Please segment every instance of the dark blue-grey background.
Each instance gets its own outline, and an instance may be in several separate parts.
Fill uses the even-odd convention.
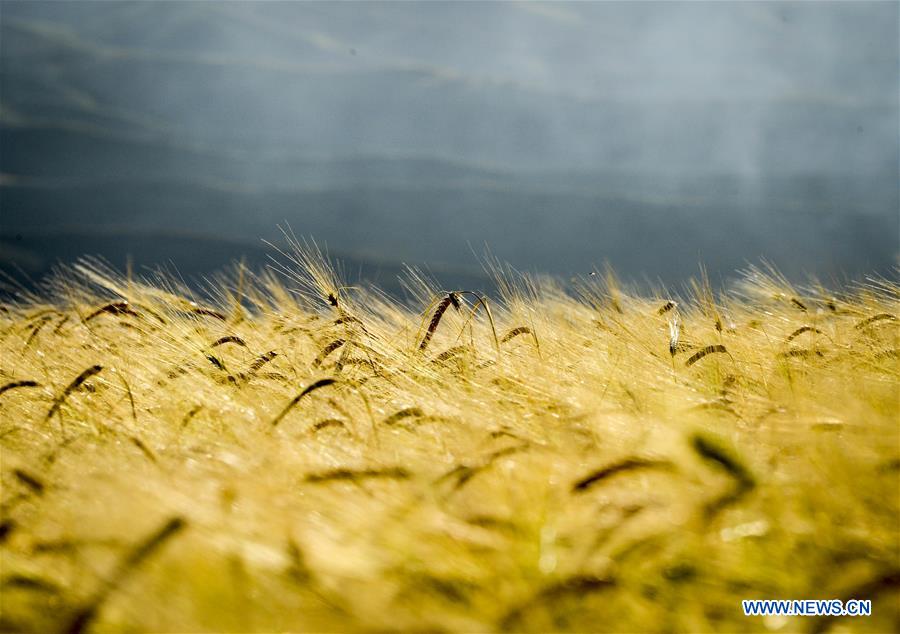
[[[172,262],[187,276],[205,273],[243,255],[258,263],[266,256],[260,238],[274,239],[285,222],[299,235],[314,237],[365,275],[390,277],[400,262],[426,263],[449,283],[472,279],[484,248],[520,268],[570,277],[608,260],[626,277],[678,282],[705,263],[717,278],[764,256],[793,277],[810,272],[824,278],[890,271],[898,254],[898,80],[898,3],[580,3],[576,4],[100,2],[0,3],[0,268],[40,277],[54,261],[99,252],[120,268],[130,253],[137,266]]]

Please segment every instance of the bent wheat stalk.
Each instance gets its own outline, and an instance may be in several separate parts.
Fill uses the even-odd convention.
[[[575,493],[583,492],[594,485],[616,474],[637,470],[648,469],[657,469],[670,470],[675,466],[668,460],[653,459],[634,457],[630,457],[600,469],[577,481],[572,487],[572,492]]]
[[[457,338],[461,337],[466,327],[474,318],[477,312],[479,306],[484,308],[488,318],[492,333],[495,350],[499,356],[500,348],[500,341],[497,334],[495,323],[492,312],[488,303],[487,298],[472,291],[459,291],[459,294],[465,294],[473,297],[473,307]]]
[[[14,381],[6,384],[0,387],[0,395],[10,390],[15,389],[29,387],[39,387],[39,383],[35,381],[31,380],[23,380],[19,381]]]
[[[500,343],[505,343],[509,341],[517,336],[521,334],[531,334],[532,332],[530,328],[526,326],[520,326],[511,329],[500,339]]]
[[[721,344],[714,344],[712,345],[708,345],[692,355],[685,363],[686,367],[690,367],[691,366],[709,354],[718,353],[727,353],[727,350],[725,346]]]
[[[119,564],[111,576],[101,586],[91,599],[82,608],[77,611],[64,631],[68,634],[80,634],[86,630],[97,614],[111,593],[146,559],[187,526],[187,522],[180,517],[174,517],[131,550],[128,554]]]
[[[419,346],[419,351],[424,351],[427,347],[433,336],[442,318],[448,307],[452,304],[457,311],[460,309],[460,303],[456,292],[450,292],[438,303],[424,336]]]
[[[331,353],[346,343],[344,339],[336,339],[325,346],[318,356],[314,360],[312,364],[312,368],[318,368]]]
[[[292,399],[272,422],[271,425],[273,427],[277,426],[281,421],[290,411],[303,397],[316,390],[336,383],[336,379],[332,378],[323,378],[311,384],[303,390],[295,397]]]
[[[825,334],[821,330],[815,327],[809,325],[805,325],[798,328],[794,331],[786,338],[786,342],[790,342],[798,336],[806,332],[812,332],[820,335]]]
[[[63,391],[54,401],[44,420],[49,420],[54,414],[58,412],[60,408],[66,399],[72,392],[76,390],[88,379],[102,371],[103,367],[99,365],[94,365],[89,367],[80,373]]]

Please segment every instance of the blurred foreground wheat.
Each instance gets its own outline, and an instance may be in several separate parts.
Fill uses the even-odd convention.
[[[900,370],[898,356],[900,290],[895,283],[873,279],[834,296],[820,287],[795,288],[774,274],[753,269],[728,293],[714,293],[702,279],[680,296],[641,296],[620,287],[611,275],[596,275],[565,289],[498,269],[498,297],[439,290],[411,274],[411,303],[401,305],[376,291],[344,287],[315,249],[285,253],[277,270],[254,276],[242,268],[212,284],[212,296],[201,301],[170,280],[134,281],[85,261],[47,282],[42,291],[0,306],[0,448],[2,452],[2,520],[0,531],[0,629],[35,631],[526,631],[900,630]],[[873,616],[866,618],[743,617],[741,598],[872,598]]]

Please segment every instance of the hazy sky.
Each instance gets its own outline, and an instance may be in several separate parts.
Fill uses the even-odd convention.
[[[83,2],[0,3],[0,103],[3,234],[71,230],[71,217],[80,217],[79,227],[111,231],[201,231],[245,239],[271,235],[284,220],[349,252],[399,259],[457,261],[471,254],[470,243],[488,242],[499,254],[524,266],[563,272],[621,256],[616,246],[629,241],[659,252],[666,222],[683,229],[684,253],[721,262],[723,269],[764,255],[817,271],[831,252],[840,268],[883,267],[895,257],[900,147],[898,130],[900,2],[647,2],[517,3]],[[746,235],[724,256],[713,245],[732,227]],[[867,224],[855,236],[844,235],[860,213]],[[537,244],[528,232],[551,219]],[[405,241],[392,237],[413,227],[415,234]],[[668,270],[661,261],[649,270]]]
[[[4,3],[5,105],[23,117],[30,109],[9,76],[25,69],[45,82],[58,82],[75,116],[104,107],[120,120],[130,116],[131,131],[220,146],[324,156],[370,153],[428,154],[511,167],[623,167],[675,171],[698,169],[754,173],[770,162],[789,170],[867,170],[895,163],[898,90],[898,6],[897,2],[760,3],[217,3],[75,3]],[[26,34],[35,42],[19,46]]]

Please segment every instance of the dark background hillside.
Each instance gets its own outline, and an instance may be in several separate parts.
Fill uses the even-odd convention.
[[[478,283],[477,256],[486,250],[520,268],[571,277],[607,260],[627,277],[675,283],[694,273],[703,261],[717,280],[764,256],[792,277],[811,272],[823,278],[890,272],[898,254],[898,159],[898,4],[890,3],[593,4],[2,2],[0,17],[0,269],[39,278],[54,262],[93,252],[121,267],[129,254],[138,266],[173,265],[186,277],[203,275],[240,256],[260,265],[267,255],[260,239],[278,240],[278,225],[289,224],[297,235],[314,237],[363,275],[389,286],[401,263],[426,264],[448,285]]]

